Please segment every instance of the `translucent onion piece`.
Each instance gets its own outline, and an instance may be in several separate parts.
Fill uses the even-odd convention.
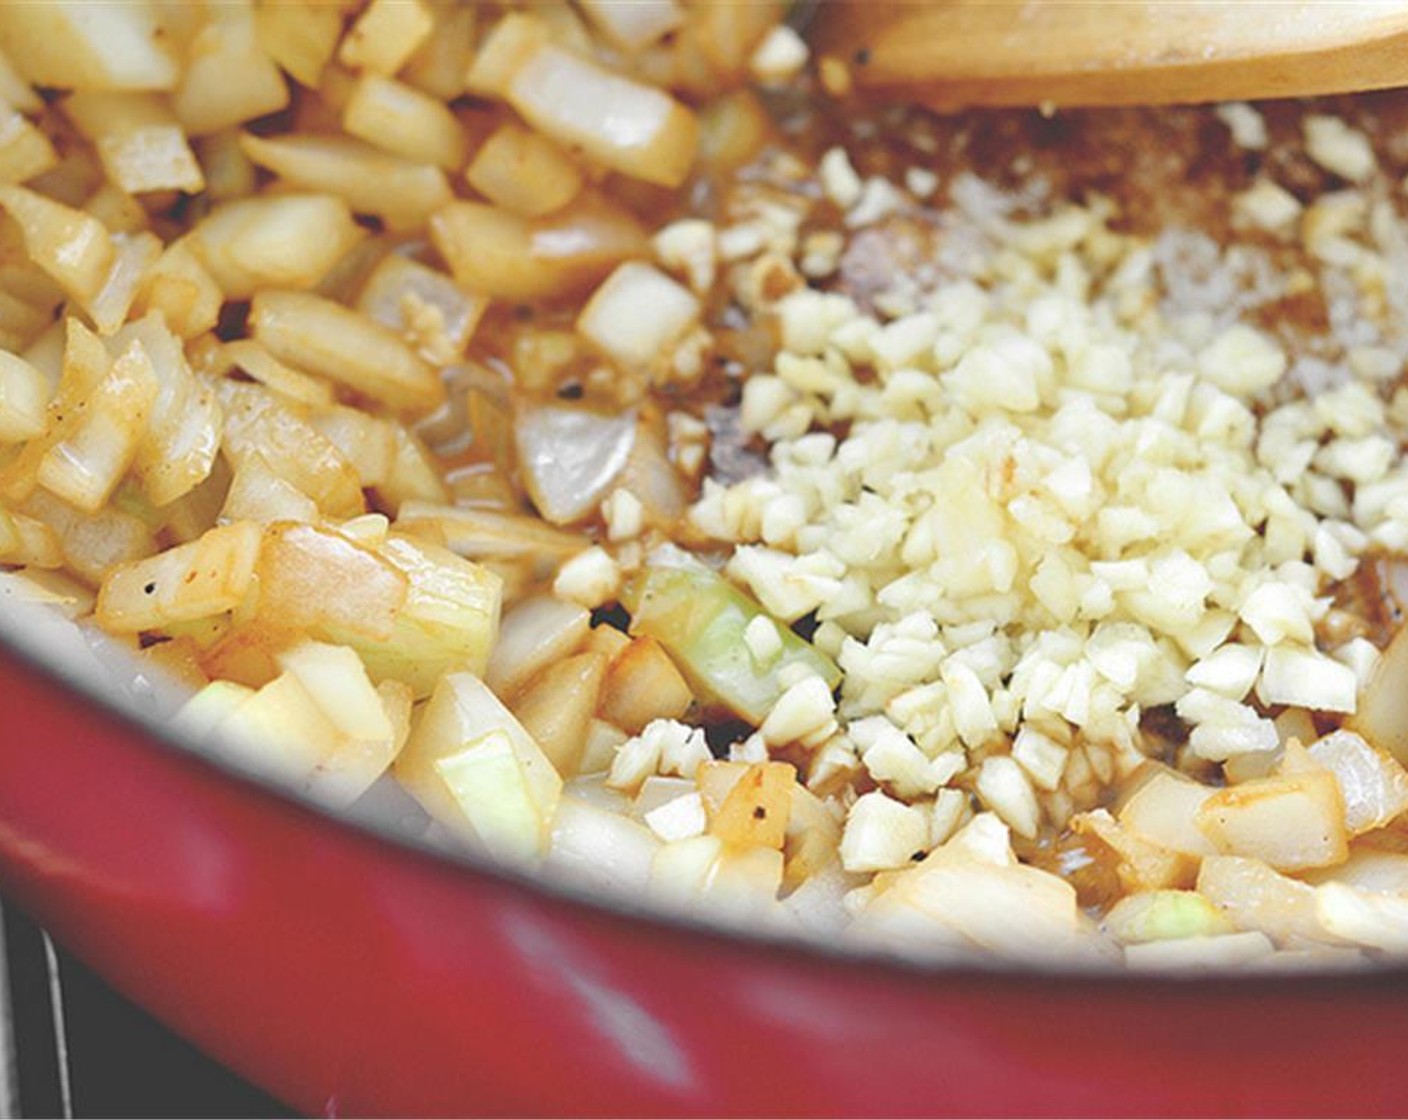
[[[701,304],[692,293],[653,266],[632,260],[619,266],[595,292],[578,317],[577,329],[606,355],[626,368],[646,368],[667,356],[667,351],[698,319]]]
[[[538,511],[549,521],[562,526],[587,516],[601,502],[628,460],[636,437],[635,413],[609,416],[581,408],[546,406],[519,410],[515,423],[516,445],[526,487]]]
[[[550,42],[539,47],[517,70],[507,84],[507,98],[516,110],[533,126],[566,146],[579,148],[591,158],[623,174],[668,187],[678,186],[688,173],[694,159],[698,127],[693,113],[664,92],[612,73]]]
[[[1367,687],[1359,699],[1358,711],[1347,724],[1375,746],[1392,754],[1399,762],[1408,764],[1408,682],[1408,628],[1399,631],[1381,658]]]
[[[643,891],[648,883],[653,857],[661,844],[646,827],[624,815],[597,807],[578,797],[563,796],[553,822],[552,846],[547,859],[547,868],[561,874],[564,880],[593,888]]]
[[[634,52],[654,42],[680,26],[684,19],[684,13],[680,5],[673,0],[640,0],[627,4],[616,3],[611,0],[580,0],[579,6],[597,27],[623,49]]]
[[[535,596],[519,603],[505,616],[485,676],[486,683],[501,697],[509,697],[541,669],[567,655],[586,638],[589,625],[589,614],[581,607],[547,596]]]
[[[408,579],[400,570],[370,549],[361,547],[337,532],[294,523],[275,523],[266,530],[258,565],[260,615],[267,625],[320,633],[332,630],[374,640],[389,638],[408,596]]]
[[[1320,739],[1309,748],[1309,755],[1334,774],[1345,802],[1345,825],[1353,836],[1385,825],[1408,808],[1408,773],[1392,758],[1373,747],[1356,733],[1339,731]]]

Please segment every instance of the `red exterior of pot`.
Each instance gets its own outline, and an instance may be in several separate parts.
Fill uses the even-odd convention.
[[[1369,976],[1172,982],[964,972],[928,973],[724,938],[586,907],[489,874],[436,860],[327,819],[167,746],[9,653],[0,654],[0,887],[115,984],[224,1062],[302,1110],[332,1114],[1072,1114],[1112,1113],[1401,1114],[1405,1106],[1408,973],[1400,969]]]

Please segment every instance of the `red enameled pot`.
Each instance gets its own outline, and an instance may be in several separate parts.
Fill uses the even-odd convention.
[[[1338,976],[1179,979],[919,968],[727,935],[592,904],[472,863],[451,861],[325,815],[166,742],[108,697],[64,680],[11,640],[0,652],[0,888],[118,987],[223,1062],[303,1111],[333,1114],[847,1114],[1168,1114],[1395,1115],[1408,1108],[1408,969]]]

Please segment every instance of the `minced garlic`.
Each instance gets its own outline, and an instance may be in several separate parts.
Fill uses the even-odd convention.
[[[1400,354],[1369,339],[1354,346],[1336,387],[1305,401],[1285,391],[1292,365],[1283,343],[1252,322],[1167,303],[1144,243],[1110,233],[1111,207],[1100,201],[1026,223],[984,220],[987,259],[969,262],[969,276],[881,295],[868,310],[850,296],[801,287],[773,303],[782,344],[771,369],[744,382],[740,420],[771,444],[771,472],[725,487],[709,481],[691,515],[695,529],[735,545],[726,571],[787,622],[814,613],[817,645],[834,653],[845,674],[835,711],[820,680],[796,682],[761,728],[765,744],[810,743],[814,788],[854,758],[882,791],[856,801],[841,850],[848,871],[900,867],[919,827],[901,808],[928,803],[960,780],[1017,835],[1035,837],[1044,819],[1057,824],[1145,760],[1142,713],[1171,704],[1188,729],[1191,755],[1220,763],[1277,749],[1281,736],[1252,701],[1347,712],[1372,659],[1359,649],[1317,650],[1331,583],[1351,577],[1368,547],[1408,539],[1408,474],[1377,386],[1402,369]],[[1308,206],[1264,177],[1231,205],[1246,224],[1287,238],[1301,218],[1306,247],[1330,269],[1365,260],[1366,202],[1355,193],[1326,194]],[[819,184],[853,230],[885,221],[915,204],[885,179],[861,177],[841,147],[821,158]],[[1358,133],[1332,118],[1306,118],[1310,158],[1356,184],[1375,169]],[[1220,113],[1245,148],[1265,146],[1265,124],[1250,106],[1225,106]],[[760,628],[746,637],[754,657],[765,659],[770,644]],[[937,183],[910,172],[912,194],[927,197]],[[804,260],[802,272],[816,280],[833,270]]]
[[[1377,165],[1372,147],[1367,137],[1337,117],[1311,113],[1303,119],[1307,152],[1314,161],[1325,169],[1354,183],[1362,183],[1373,173]]]

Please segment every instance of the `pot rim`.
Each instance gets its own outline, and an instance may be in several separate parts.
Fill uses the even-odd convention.
[[[945,958],[885,952],[882,948],[765,929],[749,930],[679,910],[634,900],[623,892],[596,894],[564,874],[542,873],[501,863],[468,848],[454,849],[411,834],[368,809],[338,811],[225,754],[207,750],[172,730],[168,723],[114,685],[103,686],[57,658],[24,631],[22,611],[0,604],[0,652],[6,652],[46,682],[60,685],[87,708],[136,729],[152,747],[212,771],[261,795],[314,816],[322,827],[340,828],[456,873],[478,875],[532,897],[545,897],[570,909],[651,927],[656,933],[681,934],[789,959],[813,960],[831,967],[855,968],[887,974],[891,978],[926,982],[976,980],[1013,983],[1054,982],[1146,989],[1157,986],[1182,991],[1234,985],[1240,993],[1270,988],[1285,989],[1293,978],[1298,991],[1312,983],[1317,989],[1408,984],[1408,957],[1351,968],[1319,968],[1251,973],[1162,969],[1132,970],[1104,961],[1022,960],[979,951],[960,957]]]

